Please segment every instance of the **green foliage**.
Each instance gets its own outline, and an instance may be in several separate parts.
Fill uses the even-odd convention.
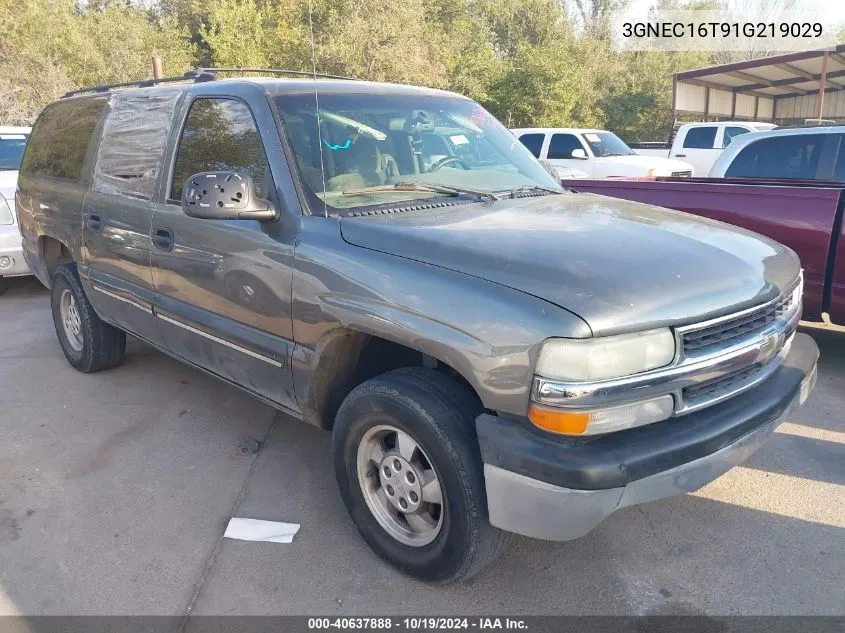
[[[31,123],[42,108],[69,89],[92,84],[126,81],[149,76],[152,55],[160,55],[170,72],[183,72],[191,66],[194,54],[187,30],[171,20],[153,20],[148,13],[114,2],[96,10],[80,10],[73,0],[0,0],[0,78],[0,115],[3,123]]]
[[[149,77],[152,55],[162,56],[166,75],[178,74],[195,65],[286,68],[321,72],[449,89],[476,99],[509,126],[572,126],[607,127],[632,140],[665,138],[671,124],[671,72],[708,64],[706,55],[687,53],[616,53],[611,48],[607,26],[613,15],[626,5],[626,0],[160,0],[154,3],[126,0],[0,0],[0,123],[28,123],[48,103],[67,90],[81,86]],[[681,0],[658,0],[663,5]]]

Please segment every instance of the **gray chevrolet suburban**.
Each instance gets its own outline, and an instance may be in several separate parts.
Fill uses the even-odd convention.
[[[578,539],[618,508],[698,489],[746,458],[813,389],[818,349],[810,337],[795,331],[801,314],[802,274],[794,252],[757,234],[682,213],[563,189],[517,139],[479,105],[458,95],[431,89],[321,77],[234,77],[201,69],[184,77],[78,91],[46,107],[35,125],[21,167],[16,204],[27,262],[51,292],[52,312],[60,344],[71,366],[86,373],[115,367],[124,360],[126,332],[259,398],[286,413],[331,431],[334,469],[341,496],[364,539],[378,554],[407,574],[444,583],[468,577],[495,558],[509,531],[550,541]]]

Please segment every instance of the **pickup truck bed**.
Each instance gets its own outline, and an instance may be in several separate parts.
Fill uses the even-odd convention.
[[[840,182],[707,178],[645,178],[637,179],[572,180],[565,183],[579,192],[598,194],[661,206],[715,219],[757,232],[790,247],[799,255],[804,271],[804,319],[821,321],[823,313],[828,313],[831,321],[838,324],[845,323],[845,246],[840,247],[843,228],[843,211],[845,186]]]

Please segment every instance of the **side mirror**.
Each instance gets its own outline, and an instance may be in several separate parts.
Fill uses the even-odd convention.
[[[234,172],[203,172],[191,176],[184,184],[181,203],[185,214],[194,218],[217,220],[239,220],[248,219],[260,221],[272,221],[278,218],[276,211],[268,201],[260,198],[256,194],[252,177],[246,174]]]
[[[588,156],[586,152],[583,148],[578,148],[571,151],[571,158],[581,160],[588,160]]]

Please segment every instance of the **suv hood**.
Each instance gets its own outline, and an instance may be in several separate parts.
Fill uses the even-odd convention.
[[[577,314],[587,322],[596,336],[694,322],[747,308],[775,297],[795,279],[801,268],[793,251],[762,236],[718,222],[652,206],[591,194],[573,193],[358,217],[344,217],[340,223],[342,237],[350,244],[446,268],[493,282],[539,297]]]

